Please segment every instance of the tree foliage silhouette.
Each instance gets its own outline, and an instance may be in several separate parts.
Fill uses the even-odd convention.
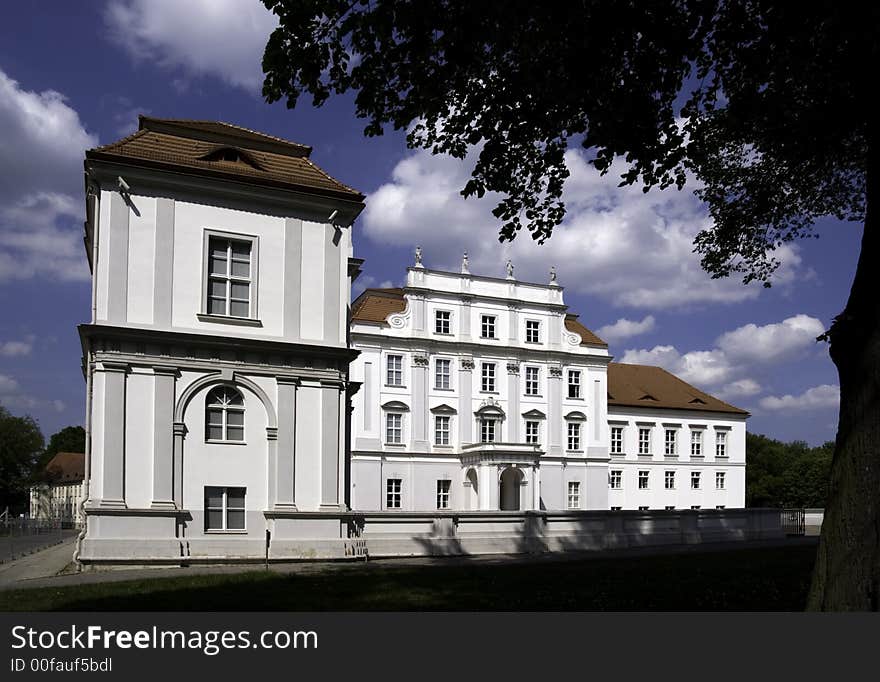
[[[880,336],[878,202],[878,144],[870,66],[877,64],[880,9],[861,3],[774,3],[767,0],[671,0],[665,3],[595,0],[561,3],[448,0],[262,0],[280,19],[264,52],[264,97],[293,107],[304,94],[318,107],[332,95],[354,91],[357,116],[367,119],[365,134],[378,136],[387,125],[407,130],[408,144],[462,159],[470,147],[479,146],[478,161],[462,193],[465,197],[497,192],[503,197],[494,210],[502,240],[512,240],[523,228],[541,243],[564,218],[565,149],[576,143],[591,152],[594,167],[606,173],[617,158],[626,162],[621,184],[682,188],[693,177],[714,222],[694,239],[703,266],[713,278],[735,274],[769,286],[778,262],[773,251],[790,240],[811,235],[815,219],[825,216],[864,222],[862,248],[849,300],[826,334],[840,376],[841,405],[826,517],[809,606],[824,609],[877,609],[880,602]]]

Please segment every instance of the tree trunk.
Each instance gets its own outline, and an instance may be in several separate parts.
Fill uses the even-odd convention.
[[[877,215],[880,205],[880,153],[877,144],[869,144],[867,165],[866,209],[862,247],[850,296],[845,309],[835,320],[829,332],[831,357],[838,369],[841,395],[838,430],[831,470],[829,493],[807,609],[828,611],[880,609],[880,226]]]

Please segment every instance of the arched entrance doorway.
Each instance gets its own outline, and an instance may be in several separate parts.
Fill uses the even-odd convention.
[[[517,468],[510,467],[504,470],[500,478],[500,492],[499,496],[500,504],[501,511],[517,511],[521,509],[520,492],[524,476],[522,471]]]

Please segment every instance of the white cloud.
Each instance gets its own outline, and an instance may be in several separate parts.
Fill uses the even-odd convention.
[[[816,338],[826,330],[820,320],[804,314],[800,314],[786,319],[780,323],[758,326],[754,324],[748,324],[722,335],[716,342],[729,358],[735,361],[746,362],[773,362],[791,359],[800,355],[803,351],[816,346]]]
[[[840,393],[839,386],[824,384],[807,389],[807,390],[797,396],[789,394],[780,397],[768,396],[759,400],[759,405],[766,410],[788,412],[801,412],[837,406],[840,400]]]
[[[681,355],[674,346],[656,346],[650,350],[627,350],[620,361],[624,363],[654,365],[662,367],[683,379],[698,386],[714,386],[728,379],[734,370],[722,352],[717,350],[705,351],[692,351]]]
[[[721,335],[710,350],[698,350],[682,353],[672,345],[658,345],[651,349],[628,349],[620,361],[626,363],[656,365],[664,368],[696,386],[707,388],[723,399],[745,398],[757,395],[763,390],[760,383],[750,376],[764,367],[794,360],[801,356],[822,329],[821,321],[802,314],[788,318],[782,322],[760,326],[751,323]]]
[[[639,187],[618,187],[620,168],[615,166],[606,176],[600,176],[580,150],[568,150],[565,159],[571,174],[565,185],[566,218],[546,243],[539,246],[526,234],[520,234],[512,244],[497,244],[498,221],[490,214],[500,197],[488,194],[481,199],[463,199],[459,193],[469,179],[476,153],[461,161],[419,149],[395,165],[391,179],[368,197],[364,218],[364,233],[375,243],[411,247],[421,243],[428,267],[457,269],[462,250],[468,249],[472,273],[502,274],[505,258],[512,257],[519,279],[546,282],[549,266],[556,265],[560,283],[573,291],[605,299],[615,305],[659,309],[698,303],[734,303],[759,297],[761,286],[743,286],[737,277],[713,280],[701,269],[698,256],[693,253],[693,237],[709,222],[705,209],[689,190],[642,191]],[[791,283],[799,272],[800,258],[795,245],[787,245],[776,251],[783,264],[775,278],[777,284]]]
[[[30,336],[25,339],[20,341],[12,341],[0,342],[0,356],[12,357],[28,355],[31,353],[33,344],[34,337]]]
[[[19,384],[15,379],[6,375],[0,374],[0,395],[7,396],[14,393],[19,390]]]
[[[40,93],[27,91],[0,70],[0,127],[4,136],[0,145],[0,281],[41,276],[63,280],[85,280],[89,276],[82,245],[81,224],[83,213],[82,163],[85,149],[97,145],[97,138],[86,131],[76,111],[69,107],[60,93],[50,90]]]
[[[257,93],[262,83],[261,60],[269,35],[278,23],[276,17],[255,0],[112,0],[106,5],[105,18],[113,39],[136,61],[151,61],[169,69],[182,68],[188,76],[215,76],[230,84]]]
[[[761,385],[756,381],[749,378],[745,378],[730,383],[716,391],[716,396],[725,400],[749,397],[756,395],[762,391]]]
[[[624,318],[618,319],[615,323],[604,326],[597,330],[599,337],[608,342],[613,343],[651,331],[656,328],[655,319],[652,315],[648,315],[640,321],[634,321]]]
[[[53,90],[38,93],[25,90],[0,69],[0,128],[3,132],[0,148],[0,172],[7,174],[6,181],[0,183],[0,204],[4,204],[25,194],[31,194],[37,189],[80,197],[83,190],[82,167],[84,150],[97,144],[97,138],[85,130],[76,111],[67,104],[63,95]]]

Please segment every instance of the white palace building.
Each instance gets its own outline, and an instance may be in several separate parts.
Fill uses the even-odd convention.
[[[354,399],[352,461],[352,504],[355,509],[456,510],[672,510],[741,508],[745,499],[745,424],[748,414],[699,390],[658,367],[613,363],[606,344],[568,312],[554,272],[548,285],[516,281],[510,262],[506,279],[471,275],[465,256],[460,273],[425,269],[419,252],[403,289],[367,289],[352,305],[351,341],[360,353],[351,366],[352,379],[363,384]]]
[[[403,289],[367,290],[349,306],[352,283],[361,269],[352,249],[352,225],[364,205],[364,195],[327,175],[310,160],[311,148],[225,123],[141,118],[137,133],[86,153],[85,245],[92,276],[91,319],[79,327],[87,392],[84,525],[74,557],[81,563],[167,563],[546,550],[765,536],[779,531],[768,518],[744,507],[745,414],[657,368],[614,364],[605,344],[568,312],[554,274],[548,284],[519,282],[508,263],[507,279],[468,273],[428,270],[418,257]]]

